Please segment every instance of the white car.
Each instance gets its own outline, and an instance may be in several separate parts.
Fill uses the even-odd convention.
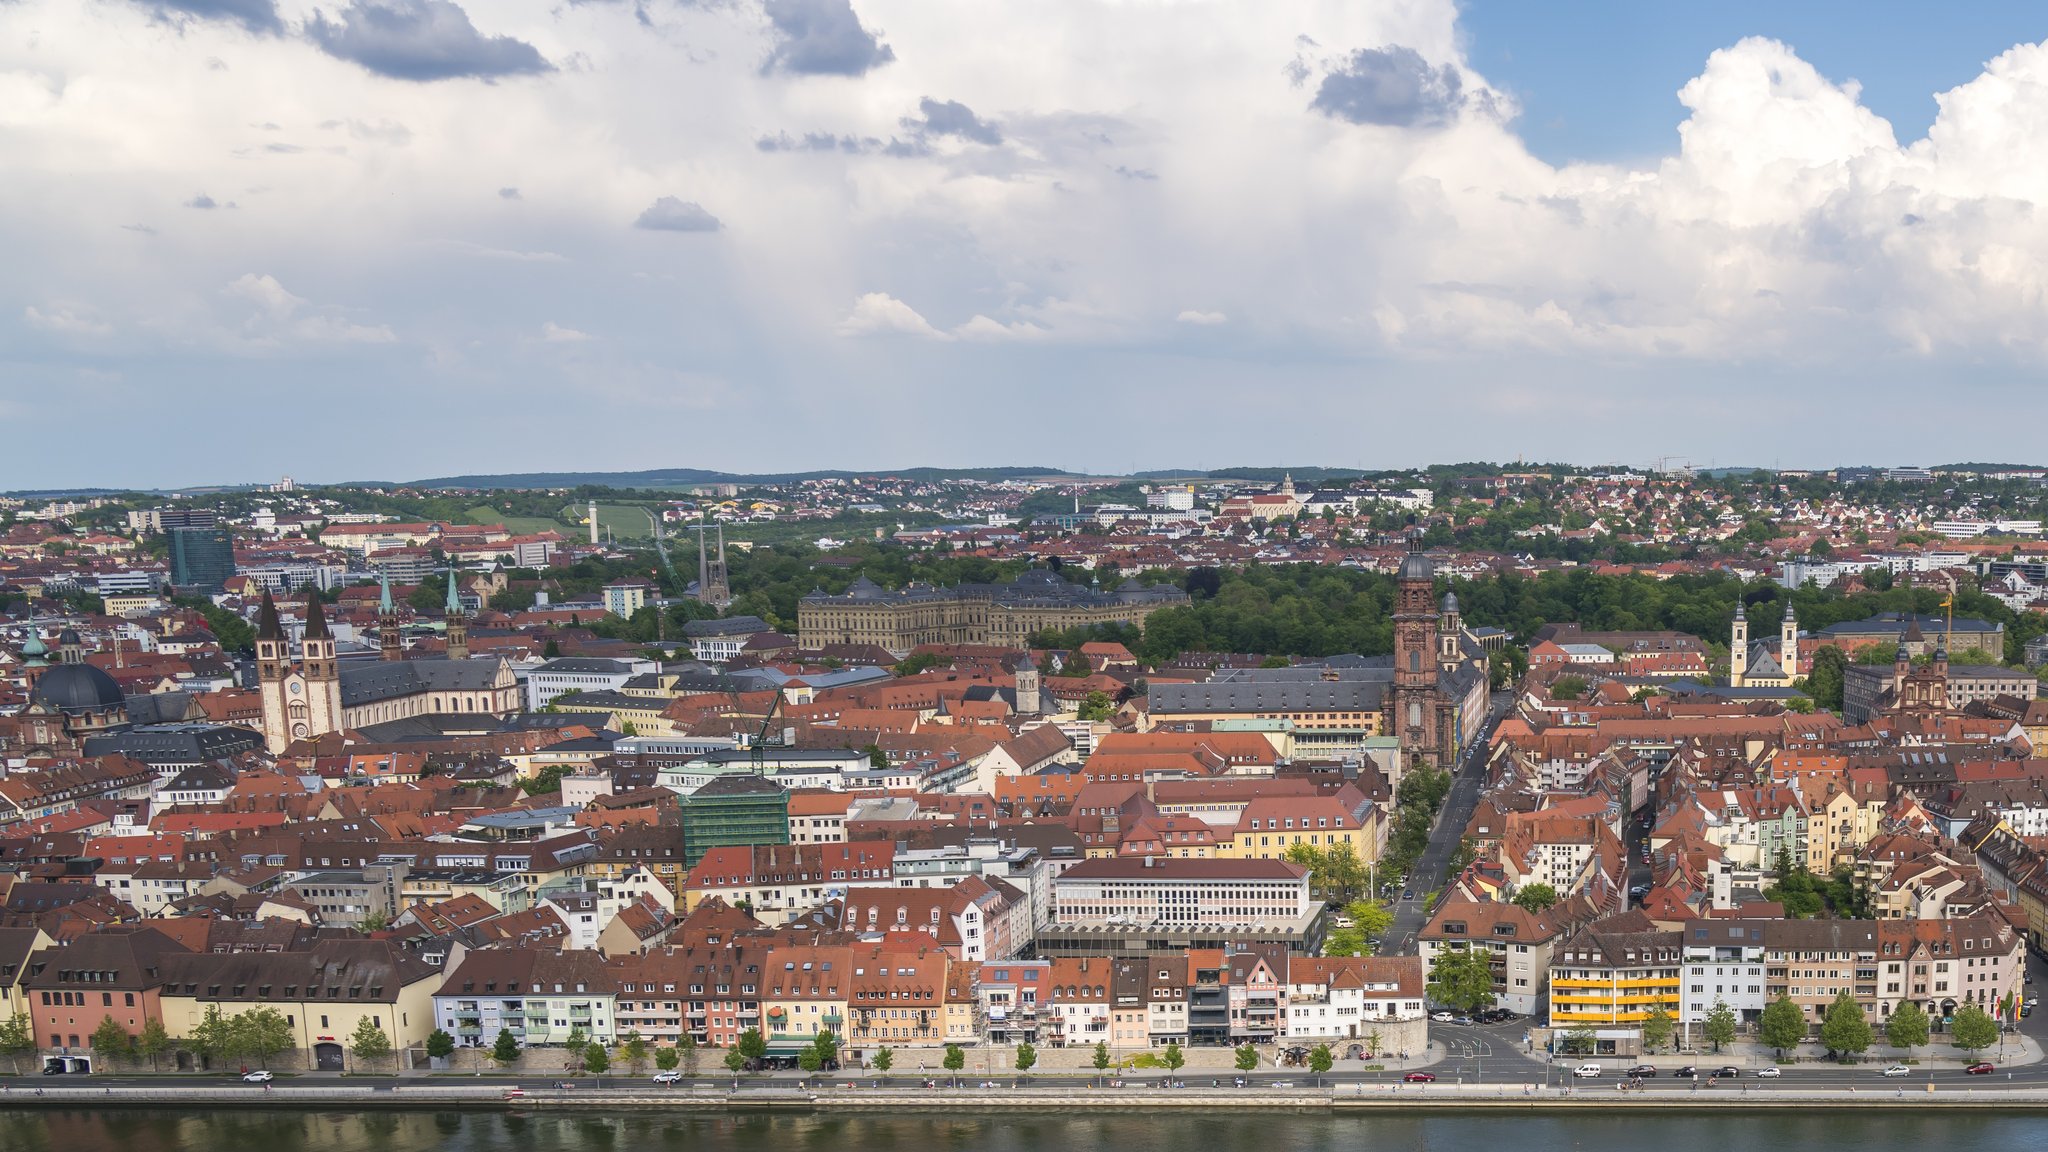
[[[1886,1077],[1902,1077],[1910,1075],[1913,1069],[1903,1064],[1894,1064],[1883,1069],[1882,1074]]]
[[[1781,1071],[1778,1067],[1770,1066],[1758,1070],[1755,1075],[1761,1078],[1777,1078],[1781,1076]]]
[[[1456,1018],[1454,1013],[1449,1011],[1439,1011],[1431,1014],[1431,1021],[1438,1023],[1452,1023]]]
[[[273,1074],[265,1069],[243,1073],[242,1081],[252,1083],[269,1083],[273,1078]]]
[[[680,1072],[675,1070],[668,1070],[656,1073],[652,1078],[653,1082],[659,1084],[674,1084],[679,1082],[682,1077]]]
[[[1573,1076],[1581,1078],[1589,1078],[1598,1077],[1603,1074],[1603,1069],[1599,1064],[1581,1064],[1573,1070]]]

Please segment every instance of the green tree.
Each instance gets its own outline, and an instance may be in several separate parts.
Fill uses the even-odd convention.
[[[351,1034],[349,1050],[360,1066],[371,1064],[390,1055],[394,1048],[388,1035],[369,1017],[363,1017]]]
[[[1111,1063],[1111,1055],[1106,1042],[1099,1041],[1094,1047],[1091,1061],[1094,1068],[1099,1074],[1107,1070]]]
[[[585,1070],[594,1075],[603,1075],[610,1068],[610,1057],[604,1044],[596,1042],[591,1042],[585,1046],[583,1066]]]
[[[675,1047],[660,1047],[654,1051],[654,1062],[658,1070],[665,1072],[675,1070],[681,1062],[681,1052]]]
[[[1021,1073],[1029,1073],[1037,1062],[1037,1053],[1034,1045],[1027,1042],[1017,1045],[1014,1061],[1017,1071]]]
[[[1674,1031],[1674,1022],[1669,1012],[1660,1004],[1651,1009],[1641,1027],[1642,1040],[1646,1050],[1654,1052],[1669,1042]]]
[[[890,768],[890,762],[886,751],[877,744],[870,743],[862,751],[872,768],[882,770]]]
[[[1808,1027],[1804,1012],[1798,1004],[1782,995],[1765,1008],[1759,1019],[1759,1037],[1763,1044],[1776,1050],[1781,1059],[1786,1050],[1797,1046],[1807,1038]]]
[[[1725,1044],[1732,1043],[1737,1035],[1737,1018],[1733,1010],[1722,1000],[1717,998],[1702,1024],[1703,1035],[1712,1045],[1717,1055]]]
[[[679,1035],[676,1047],[679,1051],[681,1066],[685,1076],[693,1078],[698,1074],[700,1055],[697,1042],[691,1032],[685,1031]]]
[[[1493,979],[1487,951],[1477,948],[1447,949],[1440,952],[1431,970],[1426,992],[1431,1000],[1466,1013],[1474,1012],[1489,1006],[1495,999]]]
[[[839,1057],[839,1046],[837,1037],[830,1030],[820,1029],[815,1035],[812,1042],[812,1048],[819,1056],[821,1067],[829,1069],[837,1064]]]
[[[767,1054],[767,1041],[758,1028],[749,1028],[742,1032],[737,1041],[737,1048],[749,1067],[758,1067],[760,1062]]]
[[[1597,1043],[1597,1034],[1589,1024],[1578,1024],[1566,1030],[1563,1039],[1563,1051],[1568,1054],[1587,1054],[1593,1051]]]
[[[507,1029],[502,1027],[495,1040],[492,1051],[492,1060],[502,1067],[508,1066],[519,1060],[520,1048],[516,1037]]]
[[[1847,664],[1846,654],[1839,648],[1829,645],[1815,649],[1810,670],[1803,690],[1821,708],[1840,713],[1843,706],[1843,694]]]
[[[745,1067],[746,1059],[739,1048],[735,1046],[726,1050],[723,1060],[724,1065],[728,1070],[736,1075]]]
[[[1178,1043],[1169,1043],[1162,1053],[1162,1061],[1170,1071],[1179,1071],[1185,1064],[1185,1054]]]
[[[1552,699],[1559,701],[1576,701],[1582,698],[1587,688],[1587,681],[1582,677],[1574,675],[1562,675],[1552,682],[1550,693]]]
[[[295,1047],[295,1029],[282,1013],[273,1008],[261,1008],[239,1013],[232,1018],[230,1024],[231,1042],[236,1053],[253,1058],[258,1064],[267,1064],[278,1054]]]
[[[134,1041],[124,1028],[110,1015],[102,1019],[89,1038],[92,1051],[103,1061],[111,1064],[126,1061],[133,1051]]]
[[[959,1044],[947,1044],[942,1061],[943,1067],[948,1071],[956,1074],[965,1067],[965,1051]]]
[[[1891,1046],[1908,1050],[1928,1043],[1930,1026],[1928,1015],[1913,1001],[1904,1001],[1887,1019],[1885,1029],[1887,1043]]]
[[[799,1068],[806,1073],[817,1073],[822,1066],[822,1060],[815,1047],[805,1047],[798,1052],[797,1059]]]
[[[1512,901],[1515,906],[1534,913],[1546,911],[1558,903],[1559,897],[1554,887],[1546,883],[1537,882],[1518,887]]]
[[[1116,702],[1105,692],[1100,690],[1090,691],[1079,706],[1077,716],[1079,720],[1089,722],[1106,722],[1116,714]],[[1085,671],[1080,675],[1086,675]]]
[[[886,1075],[893,1067],[893,1050],[885,1046],[878,1049],[871,1060],[872,1065],[877,1071]]]
[[[139,1055],[149,1060],[152,1071],[157,1070],[159,1058],[172,1049],[173,1043],[160,1019],[151,1016],[145,1020],[136,1044]]]
[[[636,1075],[641,1073],[649,1057],[648,1045],[645,1039],[635,1030],[630,1030],[621,1038],[620,1053],[621,1059],[631,1074]]]
[[[1327,1044],[1318,1044],[1309,1052],[1309,1068],[1316,1077],[1318,1086],[1320,1086],[1321,1077],[1329,1072],[1334,1063],[1334,1058],[1330,1048]]]
[[[1950,1025],[1950,1037],[1952,1045],[1971,1054],[1998,1043],[1998,1025],[1987,1013],[1973,1004],[1966,1004],[1957,1010]]]
[[[17,1012],[0,1021],[0,1052],[8,1057],[15,1073],[20,1075],[20,1057],[37,1051],[37,1043],[30,1027],[26,1013]]]
[[[231,1024],[217,1004],[210,1004],[204,1011],[201,1022],[191,1028],[187,1038],[189,1045],[205,1067],[217,1060],[227,1060],[234,1055]]]
[[[1821,1043],[1831,1054],[1838,1053],[1845,1059],[1861,1053],[1870,1047],[1874,1039],[1873,1030],[1862,1010],[1848,990],[1839,992],[1823,1018],[1821,1029]]]
[[[438,1028],[427,1037],[424,1050],[431,1059],[447,1060],[456,1050],[456,1042],[454,1037],[443,1029]]]
[[[1245,1044],[1236,1048],[1234,1053],[1235,1065],[1239,1071],[1248,1072],[1255,1070],[1258,1066],[1259,1056],[1255,1047],[1250,1044]]]
[[[587,1035],[581,1025],[573,1025],[564,1043],[564,1066],[566,1070],[574,1072],[582,1066],[585,1056],[585,1049],[589,1043]]]

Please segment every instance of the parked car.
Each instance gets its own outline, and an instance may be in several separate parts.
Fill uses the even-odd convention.
[[[652,1078],[653,1082],[659,1084],[674,1084],[679,1082],[683,1076],[676,1069],[657,1072]]]
[[[1641,897],[1647,895],[1649,888],[1647,885],[1635,885],[1630,887],[1629,894],[1633,897]]]
[[[1581,1078],[1588,1078],[1599,1077],[1604,1073],[1601,1065],[1588,1063],[1580,1065],[1573,1070],[1573,1076]]]
[[[1424,1071],[1415,1071],[1404,1074],[1403,1081],[1409,1083],[1434,1083],[1436,1079],[1435,1074]]]
[[[257,1070],[244,1073],[242,1077],[243,1082],[258,1083],[267,1083],[273,1080],[273,1074],[266,1070]]]
[[[1770,1066],[1758,1070],[1755,1075],[1761,1078],[1778,1078],[1781,1074],[1781,1070],[1775,1066]]]
[[[1883,1069],[1882,1074],[1886,1077],[1903,1077],[1911,1074],[1913,1069],[1903,1064],[1894,1064]]]
[[[1471,1026],[1475,1024],[1474,1018],[1466,1015],[1458,1015],[1452,1021],[1452,1023],[1464,1026]]]
[[[1431,1014],[1431,1021],[1438,1023],[1449,1023],[1453,1022],[1455,1018],[1455,1014],[1449,1011],[1439,1011]]]
[[[1627,1075],[1631,1077],[1654,1078],[1658,1075],[1658,1070],[1655,1066],[1647,1064],[1639,1064],[1629,1069]]]
[[[1402,893],[1401,900],[1408,901],[1415,899],[1415,894],[1413,890],[1407,890]]]
[[[1674,1078],[1697,1078],[1698,1072],[1697,1067],[1692,1065],[1688,1065],[1673,1071]]]
[[[1987,1075],[1995,1072],[1995,1067],[1991,1062],[1979,1062],[1968,1065],[1964,1070],[1965,1074],[1974,1075]]]
[[[1741,1070],[1738,1066],[1730,1065],[1724,1065],[1716,1070],[1712,1075],[1717,1078],[1738,1078],[1741,1074]]]

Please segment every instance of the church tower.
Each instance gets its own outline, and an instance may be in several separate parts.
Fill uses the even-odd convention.
[[[1438,765],[1442,757],[1438,717],[1441,709],[1437,660],[1438,613],[1433,599],[1434,567],[1422,552],[1420,535],[1411,531],[1407,554],[1398,570],[1394,625],[1394,674],[1389,696],[1390,732],[1398,739],[1404,763]]]
[[[300,668],[305,686],[308,736],[316,736],[340,730],[343,726],[343,712],[336,642],[325,620],[324,608],[316,590],[308,589],[305,631],[302,638]]]
[[[457,569],[451,567],[448,574],[448,585],[445,609],[445,631],[448,660],[468,660],[466,615],[461,602],[457,577]]]
[[[717,549],[715,559],[709,554],[706,536],[711,527],[701,514],[698,529],[700,548],[700,562],[697,600],[722,610],[731,604],[732,598],[729,587],[722,523],[718,527]]]
[[[1732,626],[1730,649],[1730,669],[1729,682],[1731,687],[1740,688],[1745,686],[1749,651],[1748,626],[1744,606],[1738,598]]]
[[[1041,711],[1040,694],[1040,672],[1028,649],[1016,666],[1014,690],[1016,712],[1021,715],[1036,715]]]
[[[381,573],[378,627],[381,660],[396,661],[404,659],[401,627],[399,617],[391,591],[388,573]]]
[[[1454,592],[1447,592],[1441,603],[1438,627],[1438,642],[1439,664],[1445,670],[1452,670],[1463,660],[1462,642],[1463,632],[1460,606]]]
[[[1781,625],[1780,666],[1783,675],[1787,682],[1797,679],[1798,655],[1798,626],[1790,600],[1788,599]]]
[[[262,706],[264,735],[267,749],[274,754],[282,751],[290,741],[290,710],[286,699],[290,665],[287,648],[276,606],[270,592],[266,589],[259,610],[255,643],[259,694]]]

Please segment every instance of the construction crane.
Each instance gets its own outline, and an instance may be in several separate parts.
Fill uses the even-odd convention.
[[[773,694],[760,726],[749,743],[749,748],[754,775],[765,776],[766,750],[771,747],[780,748],[786,746],[783,731],[775,726],[780,718],[784,698],[778,688]],[[722,688],[731,700],[735,722],[747,713],[740,688],[728,673],[721,670],[719,676]]]

